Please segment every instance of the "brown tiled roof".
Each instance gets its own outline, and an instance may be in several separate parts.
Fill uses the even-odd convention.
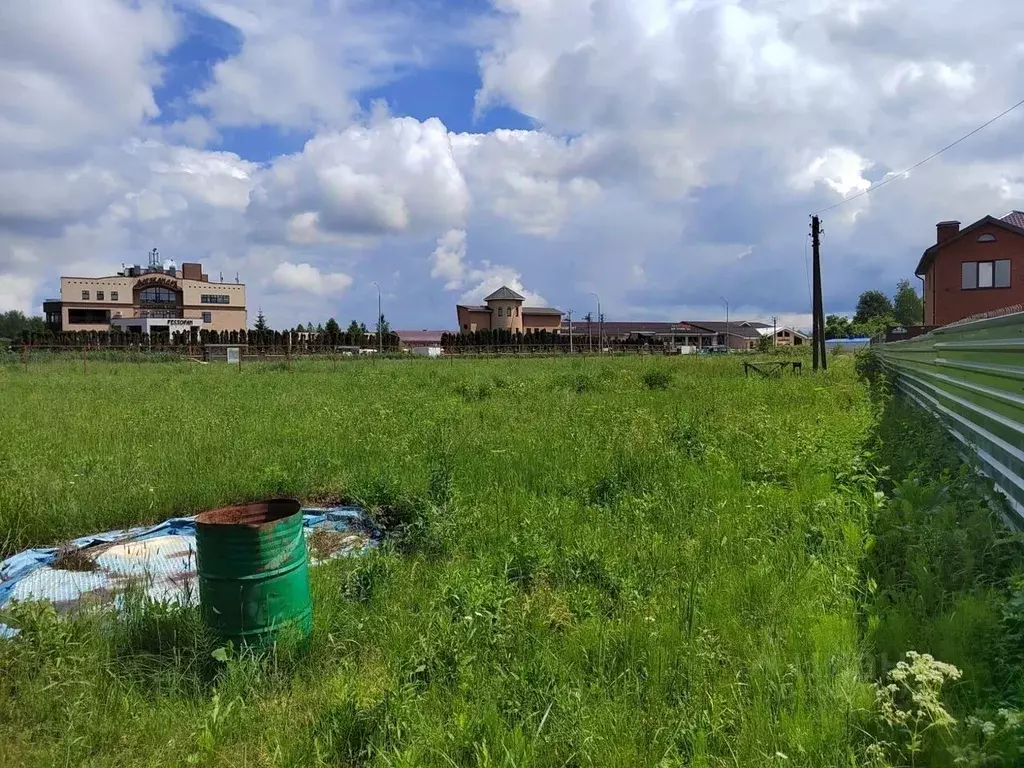
[[[524,306],[522,309],[522,315],[556,315],[561,316],[563,313],[559,310],[555,308],[545,307],[536,307]]]
[[[490,312],[494,311],[489,307],[480,305],[457,305],[457,309],[464,309],[473,312]]]
[[[496,300],[503,300],[524,301],[525,297],[512,290],[506,286],[503,286],[488,296],[484,298],[485,302]]]
[[[1015,210],[1001,217],[1001,221],[1003,221],[1019,228],[1024,229],[1024,212]]]

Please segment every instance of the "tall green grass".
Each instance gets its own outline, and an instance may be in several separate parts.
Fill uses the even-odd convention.
[[[837,361],[827,375],[747,380],[735,359],[548,360],[294,362],[292,367],[95,364],[84,375],[70,366],[0,369],[0,531],[5,551],[275,493],[362,500],[391,532],[388,542],[372,555],[322,566],[313,572],[315,622],[311,652],[219,661],[194,612],[132,603],[126,616],[91,615],[61,620],[40,607],[19,608],[11,619],[24,629],[21,641],[0,644],[0,765],[499,766],[847,766],[861,764],[873,713],[871,675],[865,673],[860,592],[876,502],[873,474],[856,470],[874,413],[848,359]]]
[[[928,730],[915,760],[911,761],[903,727],[879,730],[878,738],[893,739],[888,755],[898,764],[941,766],[1010,766],[1024,763],[1024,539],[1003,523],[1014,514],[990,482],[963,460],[942,424],[901,398],[894,397],[885,381],[876,382],[880,413],[868,447],[882,500],[871,520],[872,533],[865,562],[863,621],[870,676],[879,678],[910,650],[922,651],[961,670],[961,677],[943,686],[942,704],[956,722]]]

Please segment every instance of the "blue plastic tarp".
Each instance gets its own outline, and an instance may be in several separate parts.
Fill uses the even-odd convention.
[[[195,565],[195,525],[193,517],[171,518],[155,526],[112,531],[85,536],[56,547],[29,549],[0,561],[0,609],[13,601],[42,600],[52,602],[61,613],[99,605],[119,605],[125,591],[130,588],[143,588],[150,598],[158,601],[188,604],[198,600]],[[318,533],[310,548],[310,563],[315,565],[332,558],[359,553],[376,544],[380,537],[378,531],[370,528],[362,510],[352,507],[303,507],[303,522],[307,538]],[[0,638],[13,636],[17,631],[0,623]],[[70,553],[81,553],[85,557],[67,558]]]

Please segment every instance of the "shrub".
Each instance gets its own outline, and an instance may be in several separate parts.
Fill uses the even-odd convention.
[[[672,382],[673,376],[671,372],[662,368],[654,368],[643,373],[642,378],[646,386],[650,390],[667,390]]]

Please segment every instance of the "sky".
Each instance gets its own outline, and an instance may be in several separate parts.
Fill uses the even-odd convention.
[[[0,11],[0,307],[40,315],[42,299],[58,296],[60,275],[113,275],[123,264],[144,263],[152,247],[174,262],[201,261],[210,277],[247,284],[250,325],[260,309],[275,328],[335,318],[373,323],[378,295],[392,328],[455,328],[455,303],[471,303],[507,284],[532,302],[584,314],[600,303],[608,320],[709,320],[733,318],[809,325],[809,216],[900,172],[1024,98],[1024,3],[1010,0],[442,0],[5,0]],[[899,279],[909,278],[941,219],[964,221],[1024,208],[1024,107],[896,182],[821,215],[825,313],[851,313],[862,290],[878,288],[892,294]]]

